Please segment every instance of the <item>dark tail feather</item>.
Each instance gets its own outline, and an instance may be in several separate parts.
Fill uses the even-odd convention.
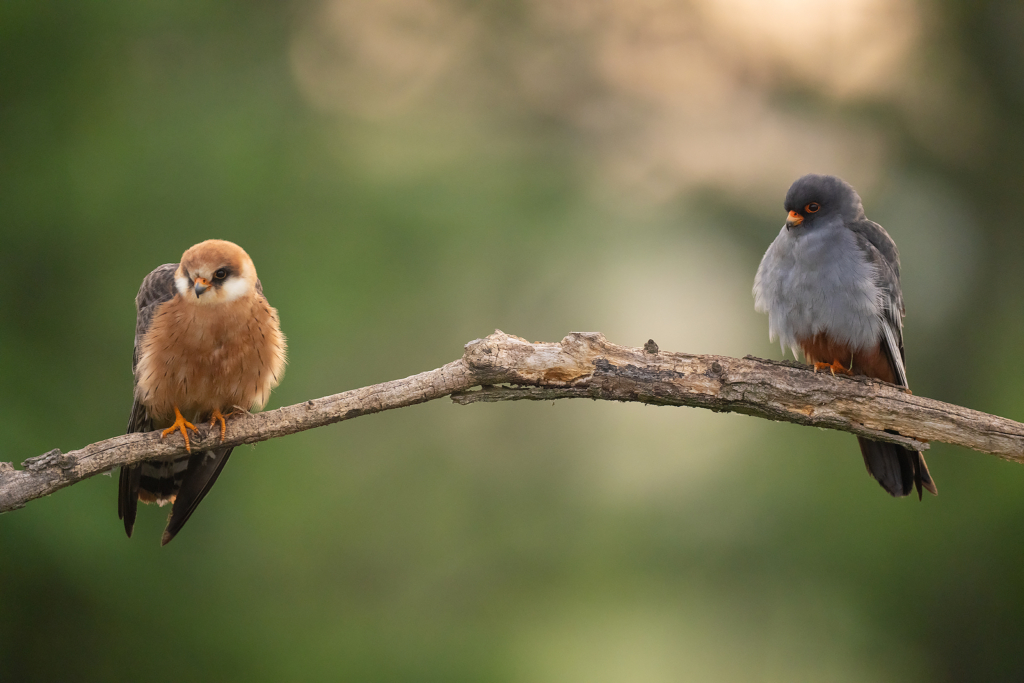
[[[923,456],[920,452],[914,452],[896,444],[874,441],[859,437],[858,440],[867,470],[889,494],[895,497],[902,497],[910,494],[915,487],[921,500],[923,488],[937,496],[937,488],[932,480]]]
[[[138,500],[138,493],[141,476],[141,466],[134,466],[120,467],[119,482],[118,513],[119,519],[123,519],[126,533],[129,539],[132,535],[137,512]]]
[[[185,524],[216,481],[233,449],[229,448],[217,451],[197,451],[190,456],[184,478],[178,491],[167,526],[162,537],[161,546],[169,543]]]

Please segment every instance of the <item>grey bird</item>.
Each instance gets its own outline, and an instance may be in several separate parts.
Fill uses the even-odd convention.
[[[784,226],[765,254],[756,273],[753,290],[756,310],[769,315],[769,336],[796,354],[799,349],[816,370],[826,368],[836,373],[864,375],[908,388],[902,332],[903,307],[898,248],[884,228],[866,218],[861,199],[852,186],[836,176],[809,174],[792,183],[783,205],[788,215]],[[894,497],[907,496],[915,487],[920,500],[923,489],[938,494],[922,454],[891,443],[857,437],[868,472]]]

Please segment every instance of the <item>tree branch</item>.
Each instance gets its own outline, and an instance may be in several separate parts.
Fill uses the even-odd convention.
[[[572,333],[558,343],[535,343],[498,331],[490,336],[467,343],[463,357],[440,368],[405,378],[229,420],[224,445],[254,443],[365,415],[416,404],[451,395],[456,403],[585,398],[707,408],[717,412],[734,412],[780,421],[839,430],[920,450],[928,448],[928,441],[942,441],[1024,463],[1024,424],[911,394],[899,387],[868,378],[834,377],[796,363],[659,351],[653,340],[642,349],[612,345],[600,333]],[[0,463],[0,512],[12,510],[93,475],[143,460],[176,455],[185,452],[180,438],[160,439],[159,432],[118,436],[65,454],[57,450],[26,460],[18,471],[9,463]],[[191,440],[194,448],[219,446],[218,434],[208,428]]]

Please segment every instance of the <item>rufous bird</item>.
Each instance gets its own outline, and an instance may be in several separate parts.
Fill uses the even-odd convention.
[[[177,534],[212,487],[232,452],[230,447],[192,452],[188,430],[199,432],[194,423],[207,422],[219,431],[223,442],[228,417],[263,407],[282,377],[286,362],[286,346],[277,311],[268,304],[251,258],[240,246],[227,241],[210,239],[185,250],[180,263],[160,265],[144,279],[136,298],[137,318],[133,363],[134,397],[127,433],[162,430],[161,438],[180,434],[188,454],[121,467],[118,512],[131,538],[139,501],[173,505],[162,539],[163,546]]]
[[[900,261],[897,246],[884,228],[866,218],[860,197],[850,184],[835,176],[809,174],[792,183],[783,205],[788,214],[784,227],[767,250],[757,271],[753,289],[756,310],[769,315],[769,335],[772,342],[777,338],[796,355],[798,348],[816,369],[875,378],[908,388],[902,330],[904,310],[900,281]],[[923,489],[938,494],[923,455],[895,444],[857,437],[868,472],[894,497],[906,496],[916,487],[920,499]]]

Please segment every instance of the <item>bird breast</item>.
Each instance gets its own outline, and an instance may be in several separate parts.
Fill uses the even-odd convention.
[[[279,383],[285,364],[285,341],[280,331],[277,313],[263,297],[255,296],[216,306],[198,306],[177,296],[161,306],[140,343],[139,360],[136,369],[136,392],[140,401],[155,418],[173,418],[174,406],[178,407],[188,420],[205,420],[213,409],[226,411],[236,406],[248,409],[264,407],[273,387]]]
[[[754,280],[755,310],[768,314],[770,339],[778,339],[796,355],[800,339],[807,339],[824,333],[836,342],[856,351],[876,347],[881,333],[881,291],[877,283],[877,273],[851,231],[840,223],[817,226],[812,230],[783,228],[765,253]]]

